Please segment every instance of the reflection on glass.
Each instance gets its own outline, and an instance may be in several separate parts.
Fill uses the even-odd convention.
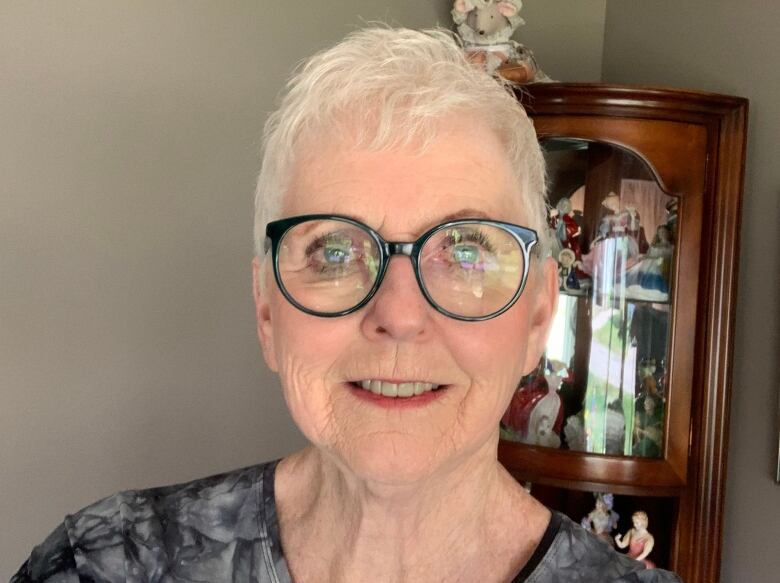
[[[558,261],[561,297],[549,338],[545,357],[533,373],[523,379],[501,424],[501,437],[525,443],[610,455],[662,457],[667,383],[669,316],[673,294],[672,268],[677,231],[677,199],[662,191],[647,164],[632,153],[607,144],[571,139],[554,139],[543,142],[550,178],[550,209],[547,226],[552,256]]]

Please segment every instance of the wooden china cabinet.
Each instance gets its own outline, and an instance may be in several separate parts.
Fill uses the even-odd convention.
[[[548,233],[560,268],[561,297],[545,357],[535,372],[523,379],[501,424],[500,460],[518,480],[530,483],[534,496],[578,522],[594,508],[595,493],[611,493],[620,520],[612,535],[628,531],[634,511],[645,510],[656,544],[649,558],[661,567],[676,571],[686,583],[711,583],[719,580],[732,367],[739,231],[746,137],[747,100],[697,92],[616,86],[550,83],[526,86],[516,94],[532,118],[547,160],[551,210]]]

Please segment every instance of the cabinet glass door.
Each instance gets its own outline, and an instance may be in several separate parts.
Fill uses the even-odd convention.
[[[550,207],[547,237],[559,269],[560,298],[545,355],[536,370],[522,380],[501,422],[501,438],[538,446],[620,456],[662,457],[668,378],[673,264],[677,239],[677,198],[664,193],[647,163],[628,150],[608,144],[584,140],[555,138],[541,141],[548,166]]]

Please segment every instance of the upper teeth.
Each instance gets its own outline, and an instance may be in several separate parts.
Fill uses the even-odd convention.
[[[425,382],[406,382],[397,384],[384,381],[372,380],[364,380],[357,382],[363,389],[368,390],[378,395],[380,394],[387,397],[408,397],[415,396],[439,387],[439,385]]]

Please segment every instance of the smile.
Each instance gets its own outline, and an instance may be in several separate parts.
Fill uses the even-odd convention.
[[[405,398],[422,395],[424,393],[438,389],[439,385],[427,382],[414,381],[399,383],[393,383],[385,381],[373,380],[355,381],[354,384],[376,395],[381,395],[385,397],[401,398]]]

